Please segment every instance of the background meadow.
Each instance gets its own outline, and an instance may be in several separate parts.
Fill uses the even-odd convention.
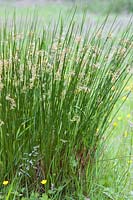
[[[133,37],[132,32],[133,28],[132,23],[132,12],[133,4],[131,0],[127,1],[122,0],[118,1],[96,1],[50,1],[39,2],[31,1],[10,1],[2,2],[0,8],[0,101],[0,199],[13,200],[21,199],[25,200],[29,199],[34,200],[77,200],[104,200],[108,199],[121,200],[129,200],[133,198],[133,185],[132,181],[133,175],[132,139],[133,127],[133,80],[132,75],[133,71],[132,64]]]

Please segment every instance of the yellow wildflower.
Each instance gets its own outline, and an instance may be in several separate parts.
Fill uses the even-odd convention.
[[[123,96],[122,99],[124,102],[127,98],[127,96]]]
[[[41,181],[41,184],[45,185],[47,183],[47,179],[46,181],[45,179]]]
[[[118,125],[117,121],[116,123],[115,121],[113,124],[114,127],[117,127]]]
[[[127,114],[127,117],[128,119],[131,118],[131,114]]]
[[[4,179],[3,184],[4,186],[8,185],[9,181],[5,180]]]

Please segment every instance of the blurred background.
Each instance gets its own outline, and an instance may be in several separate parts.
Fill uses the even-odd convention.
[[[48,21],[55,20],[59,17],[60,10],[62,14],[62,17],[66,18],[66,16],[71,10],[71,8],[77,7],[77,11],[76,13],[78,21],[80,20],[83,12],[85,10],[87,11],[87,15],[88,21],[92,22],[94,25],[98,22],[102,22],[105,17],[108,13],[110,16],[110,21],[108,21],[107,27],[108,29],[108,24],[111,24],[115,17],[116,15],[117,17],[117,29],[119,26],[124,27],[125,27],[131,19],[133,12],[133,0],[0,0],[0,17],[3,17],[5,14],[5,9],[10,17],[13,13],[14,12],[14,8],[16,8],[17,16],[26,16],[27,11],[33,13],[36,7],[38,11],[38,16],[42,18],[47,23]]]
[[[110,16],[119,16],[121,23],[125,24],[126,21],[130,19],[133,13],[133,0],[0,0],[0,15],[1,17],[5,10],[8,10],[8,15],[12,14],[12,10],[13,10],[15,6],[19,12],[17,13],[21,13],[21,11],[25,13],[26,9],[34,11],[34,8],[39,8],[39,14],[47,19],[56,18],[59,14],[60,10],[65,17],[66,12],[68,14],[69,10],[73,7],[77,6],[78,15],[82,13],[84,9],[85,10],[86,10],[88,14],[92,16],[91,19],[98,20],[102,19],[102,16],[106,16],[109,12]]]
[[[45,4],[53,3],[54,4],[77,4],[82,7],[88,9],[88,11],[93,12],[100,13],[104,13],[109,11],[115,13],[129,13],[133,12],[133,0],[15,0],[0,0],[1,5],[2,4],[9,3],[7,4],[12,4],[16,6],[27,6]]]

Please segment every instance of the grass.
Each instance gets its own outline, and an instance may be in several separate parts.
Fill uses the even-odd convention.
[[[80,24],[75,23],[75,16],[72,11],[71,15],[68,14],[65,19],[60,16],[57,22],[46,27],[40,26],[40,21],[38,21],[35,13],[34,16],[18,22],[16,19],[18,15],[14,13],[12,20],[7,18],[3,22],[0,32],[0,39],[1,43],[0,48],[0,109],[0,164],[1,168],[0,177],[1,181],[8,180],[7,186],[1,185],[1,198],[6,199],[53,199],[85,199],[89,198],[92,200],[103,199],[128,199],[129,189],[127,188],[130,178],[131,155],[132,139],[129,133],[133,128],[128,128],[126,136],[123,128],[118,126],[119,119],[129,114],[119,114],[117,119],[115,117],[124,100],[130,97],[131,86],[126,88],[127,83],[131,76],[132,52],[132,28],[130,25],[116,36],[112,34],[114,28],[113,23],[108,30],[104,30],[107,22],[107,18],[91,32],[90,27],[86,30],[85,17],[83,14]],[[118,148],[111,144],[116,136],[121,137]],[[125,137],[127,140],[126,151],[128,154],[124,156],[122,147],[125,146]],[[41,184],[41,180],[48,180],[45,185]],[[122,135],[118,134],[122,131]]]

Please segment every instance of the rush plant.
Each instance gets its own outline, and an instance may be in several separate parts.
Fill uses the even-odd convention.
[[[131,64],[131,59],[133,43],[133,37],[131,34],[131,24],[121,33],[113,35],[114,24],[107,30],[105,25],[108,18],[99,26],[94,29],[87,28],[84,14],[82,20],[79,24],[75,23],[75,14],[65,20],[60,17],[57,23],[52,23],[47,27],[40,27],[40,21],[37,21],[36,15],[32,20],[27,18],[25,21],[16,19],[15,14],[12,21],[5,18],[5,20],[0,28],[0,168],[0,179],[4,181],[9,181],[8,185],[12,182],[15,176],[13,184],[17,185],[15,181],[18,180],[21,188],[27,188],[20,192],[24,195],[32,190],[36,191],[40,194],[46,192],[51,199],[67,199],[66,193],[74,198],[83,199],[91,196],[93,184],[96,180],[97,168],[97,161],[101,158],[103,151],[105,132],[110,124],[109,120],[115,105],[122,93],[123,89],[130,78],[132,73]],[[9,190],[8,196],[15,194]]]

